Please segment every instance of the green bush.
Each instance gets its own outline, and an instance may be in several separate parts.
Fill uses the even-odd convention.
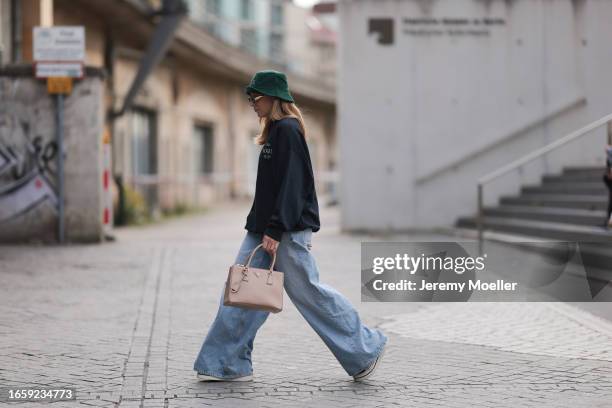
[[[182,202],[176,204],[171,208],[169,208],[163,209],[163,214],[166,216],[182,215],[191,212],[192,208],[188,205]]]
[[[127,185],[123,185],[121,194],[124,205],[124,212],[122,217],[119,210],[121,197],[118,197],[114,206],[114,225],[118,226],[125,225],[138,225],[147,224],[155,221],[152,215],[148,204],[143,194]],[[208,206],[192,206],[183,202],[179,202],[168,208],[162,208],[161,213],[162,219],[168,219],[173,217],[186,215],[205,212],[208,210]]]
[[[174,206],[170,208],[166,208],[162,210],[163,217],[169,218],[177,216],[187,215],[191,215],[206,212],[209,208],[206,206],[195,206],[187,204],[183,202],[175,203]]]
[[[137,191],[128,186],[124,186],[125,212],[125,225],[138,224],[143,224],[150,221],[148,207],[144,197]]]

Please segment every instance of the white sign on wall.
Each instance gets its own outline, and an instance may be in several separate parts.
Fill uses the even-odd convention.
[[[33,31],[34,37],[34,61],[84,61],[85,57],[85,31],[83,26],[57,26],[53,27],[34,27]]]
[[[82,78],[84,74],[83,71],[83,64],[80,62],[35,62],[35,75],[37,78],[60,77]]]

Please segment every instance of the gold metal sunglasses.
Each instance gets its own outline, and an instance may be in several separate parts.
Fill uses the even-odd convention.
[[[254,98],[253,97],[249,95],[247,99],[248,99],[249,104],[252,106],[261,98],[265,95],[260,95]]]

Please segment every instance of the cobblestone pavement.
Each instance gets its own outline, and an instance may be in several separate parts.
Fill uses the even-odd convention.
[[[609,323],[565,303],[360,303],[360,241],[378,239],[368,236],[339,234],[337,209],[321,209],[322,230],[313,235],[313,249],[323,282],[333,285],[350,299],[368,325],[380,327],[389,337],[389,345],[377,374],[362,383],[353,382],[289,300],[281,314],[271,314],[258,333],[253,353],[254,381],[247,383],[198,383],[191,366],[217,310],[218,295],[244,235],[244,222],[250,203],[237,203],[216,208],[207,214],[161,222],[157,225],[116,230],[117,241],[100,245],[38,246],[0,246],[0,303],[2,318],[0,325],[0,385],[25,387],[70,386],[77,389],[77,401],[59,401],[53,407],[84,405],[106,407],[392,407],[396,406],[491,407],[612,407],[612,331]],[[454,240],[443,236],[411,235],[414,240]],[[33,402],[9,405],[41,406]]]

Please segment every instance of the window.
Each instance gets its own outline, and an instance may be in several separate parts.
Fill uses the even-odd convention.
[[[209,13],[216,14],[214,15],[219,15],[220,11],[220,0],[206,0],[206,11]]]
[[[283,51],[283,36],[281,33],[277,33],[271,32],[269,39],[269,57],[272,61],[283,64],[284,49]]]
[[[256,33],[255,29],[243,27],[240,31],[240,47],[245,50],[254,54],[257,54],[257,40]]]
[[[201,22],[205,30],[206,30],[213,35],[220,37],[221,35],[221,23],[220,25],[221,5],[220,0],[206,0],[205,7],[205,13]]]
[[[278,3],[272,3],[271,6],[271,11],[270,16],[271,24],[274,26],[281,26],[283,23],[283,9],[282,4]]]
[[[134,185],[137,191],[143,195],[150,216],[157,212],[159,202],[158,197],[157,171],[158,154],[157,147],[157,129],[156,122],[157,116],[155,112],[147,109],[136,108],[131,111],[129,126],[129,130],[131,142],[131,152],[132,158],[131,162],[132,170],[132,174],[135,179]]]
[[[245,20],[253,20],[253,1],[251,0],[241,0],[240,6],[241,14],[241,18]]]
[[[311,157],[311,163],[313,170],[316,176],[318,159],[317,145],[315,141],[309,140],[308,139],[307,143],[310,159]]]
[[[254,196],[256,187],[256,181],[258,166],[259,157],[262,147],[261,145],[257,145],[253,143],[253,140],[260,131],[253,130],[247,134],[247,167],[245,170],[247,173],[247,192],[251,197]]]
[[[194,166],[196,174],[211,174],[214,170],[214,164],[213,128],[209,125],[196,125],[194,129]]]
[[[134,109],[131,114],[131,133],[132,167],[134,175],[145,175],[157,173],[157,139],[155,121],[156,116],[154,112],[143,109]]]

